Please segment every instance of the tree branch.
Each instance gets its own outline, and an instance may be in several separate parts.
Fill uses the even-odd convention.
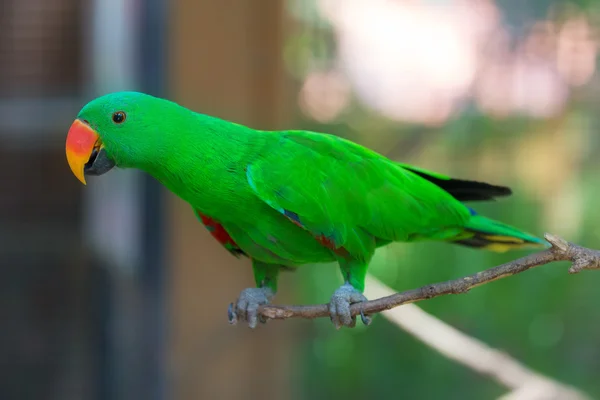
[[[503,278],[520,273],[535,267],[558,261],[570,261],[572,264],[568,272],[572,274],[578,273],[584,270],[600,269],[600,251],[586,248],[570,243],[557,236],[546,233],[545,238],[551,244],[550,248],[486,270],[461,278],[429,285],[369,301],[351,305],[351,315],[359,315],[362,311],[367,315],[376,313],[406,304],[424,300],[444,295],[465,293],[475,287]],[[303,306],[293,305],[267,305],[259,307],[258,313],[270,319],[304,318],[311,319],[330,316],[327,304]]]

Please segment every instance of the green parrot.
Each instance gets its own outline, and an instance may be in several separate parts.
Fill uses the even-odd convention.
[[[277,291],[279,271],[310,263],[338,262],[344,282],[331,296],[329,304],[330,317],[336,328],[356,326],[356,319],[350,312],[350,304],[366,301],[363,291],[367,269],[376,249],[393,242],[440,241],[494,251],[547,246],[546,242],[518,229],[480,215],[463,202],[488,200],[512,194],[509,188],[474,181],[455,179],[406,164],[395,162],[367,148],[333,135],[300,130],[270,131],[259,130],[192,111],[171,101],[136,92],[116,92],[96,98],[82,108],[68,131],[66,142],[66,157],[73,174],[85,185],[87,176],[103,175],[114,167],[139,169],[149,174],[190,205],[197,218],[232,255],[251,259],[256,287],[244,289],[228,310],[230,322],[244,321],[252,328],[264,321],[257,312],[259,306],[269,303]],[[370,324],[370,317],[360,314],[364,324]]]

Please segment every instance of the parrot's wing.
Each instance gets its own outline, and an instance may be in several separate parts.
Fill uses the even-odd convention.
[[[248,183],[260,199],[298,225],[306,229],[323,243],[335,249],[343,249],[355,257],[368,257],[374,250],[377,241],[402,241],[421,236],[429,237],[437,235],[445,229],[461,228],[469,218],[469,210],[444,190],[416,174],[402,168],[386,158],[361,146],[332,135],[317,134],[300,131],[291,131],[277,134],[246,169]]]

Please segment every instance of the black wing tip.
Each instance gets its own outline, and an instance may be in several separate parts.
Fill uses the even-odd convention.
[[[513,194],[512,189],[506,186],[494,185],[486,183],[473,181],[463,181],[466,185],[466,186],[474,191],[479,191],[483,193],[487,194],[493,197],[505,197],[509,196]]]
[[[488,183],[471,180],[456,179],[456,178],[441,179],[422,171],[406,167],[404,168],[436,185],[447,192],[460,201],[491,201],[498,197],[504,197],[512,195],[512,191],[508,186],[494,185]]]
[[[496,198],[512,196],[512,190],[508,187],[492,185],[490,184],[472,181],[454,180],[454,185],[450,185],[441,187],[449,193],[459,201],[494,201]]]

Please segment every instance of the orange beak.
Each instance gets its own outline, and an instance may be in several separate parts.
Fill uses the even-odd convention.
[[[95,147],[100,147],[100,142],[98,133],[94,130],[86,123],[78,119],[73,122],[69,130],[66,141],[66,155],[69,166],[75,176],[85,185],[86,183],[84,173],[85,164],[88,162]]]

